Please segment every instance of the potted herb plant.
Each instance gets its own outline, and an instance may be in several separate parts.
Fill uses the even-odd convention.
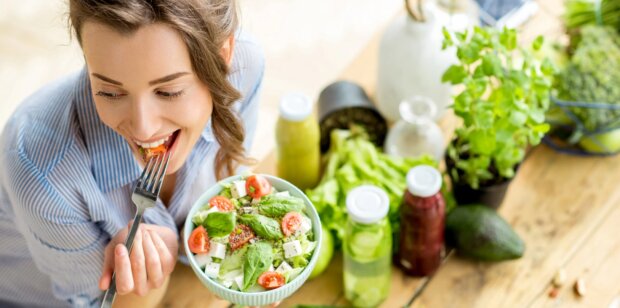
[[[462,120],[462,126],[456,129],[454,138],[449,145],[446,154],[446,165],[452,181],[453,192],[458,204],[481,203],[496,209],[501,203],[507,188],[524,158],[528,147],[537,145],[543,136],[549,129],[549,125],[545,123],[545,114],[550,105],[549,94],[554,67],[548,59],[538,60],[531,55],[532,50],[539,50],[544,40],[539,36],[528,49],[518,45],[516,29],[475,28],[473,30],[451,34],[445,29],[443,48],[456,47],[459,63],[450,66],[443,74],[442,80],[458,86],[459,92],[454,98],[453,109],[456,116]]]

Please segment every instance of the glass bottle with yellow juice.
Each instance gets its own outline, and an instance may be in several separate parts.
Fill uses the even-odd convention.
[[[313,112],[313,104],[307,96],[297,93],[289,93],[282,97],[279,107],[280,115],[276,125],[277,163],[277,175],[293,184],[303,190],[314,187],[318,183],[320,170],[320,135],[318,123]]]

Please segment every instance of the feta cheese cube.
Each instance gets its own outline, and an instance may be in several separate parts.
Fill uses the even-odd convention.
[[[304,234],[310,231],[312,228],[311,220],[307,217],[303,216],[302,221],[302,223],[300,229],[301,233]]]
[[[222,280],[222,285],[227,288],[231,288],[233,284],[233,281],[231,280],[224,280],[223,282]]]
[[[244,279],[244,275],[242,274],[237,276],[234,279],[235,284],[236,284],[238,289],[242,291]]]
[[[196,262],[200,268],[204,268],[207,264],[212,262],[211,256],[207,253],[201,253],[203,254],[198,254],[194,255],[194,258]]]
[[[247,214],[258,214],[258,209],[255,207],[249,206],[245,206],[241,208],[242,213]]]
[[[210,247],[209,256],[221,259],[224,259],[226,255],[226,246],[223,244],[211,240],[210,243]]]
[[[275,193],[275,196],[280,197],[290,197],[290,193],[287,191],[281,191],[283,192],[279,192]]]
[[[205,273],[208,277],[213,278],[214,278],[218,277],[221,265],[217,263],[211,262],[207,264],[205,268]]]
[[[290,270],[292,270],[292,267],[285,261],[284,260],[276,270],[278,273],[282,274]]]
[[[232,186],[231,187],[231,193],[232,197],[236,198],[236,199],[244,197],[247,195],[246,189],[245,187],[246,183],[243,179],[242,181],[234,181]]]
[[[268,270],[270,272],[274,272],[275,270],[273,266],[273,264],[271,264]]]
[[[285,252],[285,258],[291,258],[302,254],[302,249],[299,240],[293,240],[295,241],[288,242],[283,244],[284,254]]]

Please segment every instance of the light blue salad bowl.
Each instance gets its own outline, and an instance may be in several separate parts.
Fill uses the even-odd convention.
[[[221,185],[229,183],[237,180],[241,180],[247,176],[236,175],[225,179],[210,188],[195,202],[190,210],[184,226],[184,233],[183,240],[185,252],[188,258],[191,267],[201,282],[212,292],[223,299],[239,305],[258,306],[266,305],[280,301],[288,297],[303,285],[315,267],[319,254],[322,236],[320,219],[316,210],[311,202],[303,192],[295,186],[289,182],[280,178],[270,175],[260,174],[266,178],[277,191],[287,191],[293,196],[303,199],[306,205],[306,210],[305,214],[311,219],[314,239],[317,243],[312,256],[306,268],[296,277],[288,283],[276,289],[259,292],[242,292],[224,287],[215,280],[208,277],[199,266],[188,246],[188,239],[195,226],[192,221],[194,214],[204,206],[213,197],[219,194],[225,188]]]

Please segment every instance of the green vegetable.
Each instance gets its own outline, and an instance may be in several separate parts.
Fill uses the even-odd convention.
[[[322,226],[322,240],[321,245],[319,251],[319,256],[315,266],[312,272],[309,277],[310,279],[318,276],[323,273],[328,266],[332,258],[334,249],[334,245],[332,233],[324,226]]]
[[[582,137],[579,143],[581,147],[589,152],[594,153],[612,153],[620,150],[620,129],[616,129],[611,131],[603,133],[590,136],[586,136]]]
[[[428,164],[436,167],[437,163],[429,156],[425,156],[417,158],[404,158],[389,156],[379,151],[367,138],[366,134],[357,127],[350,130],[340,130],[336,129],[331,132],[330,150],[326,155],[327,162],[323,176],[318,186],[305,192],[319,213],[323,226],[332,231],[335,236],[335,242],[338,247],[342,241],[347,218],[346,209],[346,194],[352,189],[363,184],[373,184],[385,190],[390,198],[390,208],[389,215],[395,235],[398,231],[399,217],[398,211],[406,185],[405,177],[410,168],[422,164]]]
[[[243,291],[255,285],[260,275],[269,269],[273,259],[273,254],[271,245],[265,242],[258,242],[249,246],[243,268],[244,268],[244,274]]]
[[[229,199],[233,199],[232,196],[231,190],[232,184],[230,183],[225,183],[220,185],[224,186],[223,187],[223,190],[218,194],[222,196],[223,196]]]
[[[566,26],[569,30],[589,24],[606,25],[611,26],[620,31],[620,2],[616,0],[600,0],[598,12],[596,2],[599,0],[566,0],[566,11],[565,16]]]
[[[568,65],[559,75],[556,81],[559,98],[570,101],[588,103],[604,103],[618,106],[620,102],[620,57],[620,35],[610,27],[586,26],[581,29],[581,39]],[[570,111],[583,123],[583,129],[589,132],[609,128],[615,128],[620,126],[620,109],[576,107],[569,107]],[[577,136],[573,140],[578,140]]]
[[[525,152],[528,146],[538,144],[543,136],[549,129],[549,124],[545,123],[545,114],[550,105],[549,95],[551,80],[555,70],[553,64],[546,58],[540,61],[532,55],[532,50],[540,49],[543,44],[542,38],[536,39],[528,49],[517,44],[517,33],[515,29],[500,29],[475,27],[473,31],[453,34],[444,31],[444,48],[455,46],[459,63],[453,65],[445,71],[442,81],[457,85],[462,89],[454,98],[453,110],[456,116],[462,119],[463,125],[455,131],[455,139],[450,143],[447,154],[454,163],[449,167],[450,175],[455,182],[466,184],[475,189],[486,184],[514,177],[516,167],[525,157]]]
[[[209,214],[207,209],[203,209],[195,213],[193,217],[192,216],[192,221],[196,226],[203,225],[204,225],[206,219]]]
[[[273,263],[274,267],[278,267],[284,260],[284,254],[283,245],[282,247],[283,242],[282,240],[278,240],[273,243]]]
[[[308,261],[303,255],[299,255],[288,259],[286,260],[290,261],[290,265],[294,268],[303,268],[308,265]]]
[[[297,277],[304,269],[305,268],[294,268],[290,270],[283,273],[284,279],[285,277],[285,282],[288,283]]]
[[[232,271],[241,269],[244,263],[245,259],[245,255],[248,249],[248,246],[245,246],[235,251],[230,255],[228,256],[222,261],[220,269],[220,276],[223,276]]]
[[[279,239],[283,237],[283,236],[279,222],[271,218],[262,215],[256,214],[244,214],[237,219],[242,223],[249,225],[254,231],[257,235],[263,238],[273,240]]]
[[[220,237],[228,235],[233,231],[236,224],[235,221],[236,212],[213,212],[208,215],[205,221],[205,226],[210,237]]]
[[[259,201],[258,208],[259,213],[270,217],[279,218],[283,216],[287,213],[292,211],[301,212],[305,207],[304,201],[299,198],[291,196],[282,196],[270,195],[263,198]]]

